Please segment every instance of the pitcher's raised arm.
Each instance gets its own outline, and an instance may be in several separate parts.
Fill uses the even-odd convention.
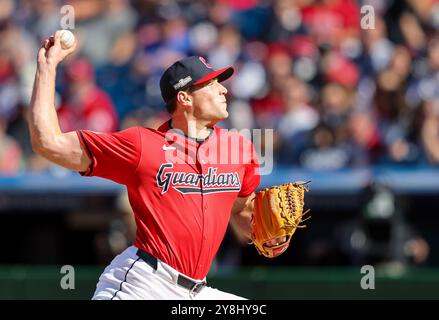
[[[66,168],[77,171],[86,171],[91,162],[86,152],[81,145],[76,132],[61,132],[54,102],[55,90],[56,68],[61,61],[75,50],[76,46],[76,41],[69,49],[64,49],[61,45],[61,31],[57,31],[54,36],[45,39],[38,53],[37,63],[37,67],[29,113],[28,122],[32,146],[33,150],[47,159]]]

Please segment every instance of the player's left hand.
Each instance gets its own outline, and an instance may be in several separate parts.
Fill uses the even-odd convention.
[[[271,247],[277,246],[283,244],[288,239],[284,236],[274,239],[270,240],[265,243],[266,246]]]
[[[301,223],[306,220],[303,216],[308,212],[304,210],[304,198],[305,192],[309,190],[308,185],[309,182],[295,182],[267,188],[258,192],[254,200],[254,205],[252,219],[252,241],[259,253],[269,258],[273,258],[283,253],[288,247],[292,236],[298,228],[306,227]]]

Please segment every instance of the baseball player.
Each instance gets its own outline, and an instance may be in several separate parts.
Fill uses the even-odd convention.
[[[230,218],[237,228],[249,236],[252,205],[251,200],[260,181],[258,170],[259,165],[252,143],[237,133],[227,132],[214,125],[228,116],[226,99],[227,89],[220,83],[233,75],[233,67],[215,70],[201,57],[190,57],[176,62],[165,71],[160,82],[161,93],[171,117],[156,130],[142,127],[135,127],[114,133],[101,133],[84,130],[61,133],[54,105],[54,90],[57,65],[76,48],[63,49],[60,44],[60,35],[58,31],[53,37],[46,39],[38,53],[38,62],[29,116],[29,128],[34,151],[57,164],[86,176],[98,176],[126,185],[137,227],[135,242],[113,260],[100,277],[93,299],[242,299],[237,296],[214,289],[206,285],[206,276],[226,231]]]

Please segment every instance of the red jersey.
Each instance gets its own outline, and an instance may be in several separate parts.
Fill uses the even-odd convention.
[[[92,161],[90,167],[82,175],[103,177],[127,186],[130,203],[134,212],[137,228],[135,246],[150,253],[183,274],[195,279],[205,278],[226,232],[233,204],[237,197],[246,197],[256,189],[260,182],[259,163],[252,143],[238,133],[214,127],[209,137],[202,142],[184,136],[182,132],[171,131],[168,121],[157,130],[141,127],[135,127],[115,133],[96,133],[85,130],[76,131],[80,140]]]

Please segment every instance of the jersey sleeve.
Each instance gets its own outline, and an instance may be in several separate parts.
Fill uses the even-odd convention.
[[[244,139],[244,159],[243,157],[245,169],[244,177],[241,189],[238,195],[240,197],[246,197],[256,190],[259,185],[260,181],[260,169],[259,171],[260,163],[257,154],[252,143],[248,140]]]
[[[89,168],[84,172],[79,173],[84,176],[95,176],[105,178],[124,185],[128,184],[139,164],[141,153],[141,149],[140,132],[138,126],[114,133],[98,133],[87,130],[80,130],[76,131],[80,142],[86,151],[91,161]]]

